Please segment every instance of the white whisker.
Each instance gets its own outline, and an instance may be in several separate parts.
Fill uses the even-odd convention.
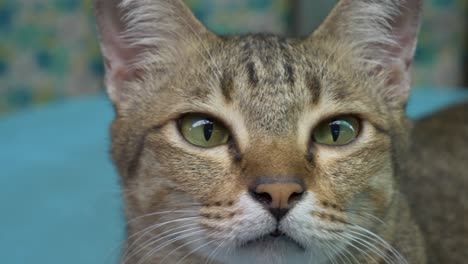
[[[228,241],[231,241],[235,238],[231,235],[234,233],[234,230],[232,230],[222,238],[222,242],[217,246],[207,258],[206,264],[211,264],[211,263],[214,259],[216,255],[218,250]]]
[[[178,230],[187,228],[189,227],[199,225],[196,223],[191,223],[186,225],[175,227],[158,234],[158,235],[149,239],[142,243],[146,243],[150,241],[151,240],[157,239],[159,237],[163,236],[167,234]],[[125,254],[124,253],[124,257],[138,241],[139,239],[143,238],[143,237],[154,229],[151,229],[134,241],[133,242],[130,246],[127,247],[127,250]]]
[[[326,247],[325,249],[324,247],[324,254],[328,256],[329,260],[334,264],[339,264],[336,261],[335,255],[334,257],[332,254],[330,254],[331,247],[329,243],[325,241],[322,241],[323,245],[327,246]]]
[[[194,231],[184,235],[175,237],[175,238],[169,240],[155,248],[151,250],[140,260],[136,263],[139,264],[144,263],[146,260],[156,253],[169,245],[170,245],[176,242],[192,236],[198,235],[200,233],[205,231],[199,229],[198,231]]]
[[[368,253],[365,251],[370,247],[366,244],[361,243],[363,242],[357,241],[355,237],[351,235],[342,235],[349,240],[351,240],[346,244],[348,245],[359,251],[362,254],[367,257],[367,262],[368,264],[371,259],[373,263],[378,263],[378,261]],[[355,242],[359,245],[363,247],[363,249],[360,248],[356,246],[356,245],[352,243]],[[376,253],[376,254],[380,256],[380,255]]]
[[[161,223],[153,225],[152,225],[137,232],[128,237],[127,240],[128,240],[138,235],[139,235],[139,238],[135,239],[127,248],[124,254],[123,255],[124,257],[128,254],[130,250],[142,237],[158,228],[169,224],[186,221],[192,220],[200,218],[200,217],[195,216],[193,217],[188,217],[171,220]]]
[[[126,259],[131,259],[132,257],[136,255],[140,252],[160,241],[170,237],[188,232],[200,229],[197,227],[192,227],[194,228],[190,228],[175,232],[171,233],[165,235],[160,237],[158,236],[149,239],[144,242],[140,248],[132,253],[133,254]]]
[[[399,263],[406,264],[407,262],[405,258],[392,246],[387,242],[379,236],[369,230],[357,225],[353,225],[352,228],[356,229],[355,230],[363,232],[374,238],[378,241],[393,254],[394,254],[397,259],[398,259]]]
[[[194,249],[188,253],[186,255],[176,262],[176,264],[178,264],[180,263],[189,256],[194,253],[198,250],[216,241],[214,240],[212,240]],[[186,243],[178,248],[175,249],[174,251],[175,251],[180,248],[187,245],[191,244],[200,240],[204,239],[206,238],[200,238],[193,241]],[[172,252],[165,257],[166,259]],[[162,260],[161,262],[163,262]]]
[[[364,234],[352,231],[348,231],[352,233],[353,233],[352,237],[353,241],[358,243],[377,255],[384,259],[385,262],[392,262],[392,259],[384,252],[374,244],[370,242],[375,242],[375,240],[369,237]],[[368,239],[369,241],[359,237],[357,236],[361,236]]]
[[[165,215],[173,213],[197,213],[197,211],[193,210],[167,210],[169,211],[164,211],[151,213],[139,216],[132,219],[127,222],[129,224],[140,219],[152,216],[161,215]]]

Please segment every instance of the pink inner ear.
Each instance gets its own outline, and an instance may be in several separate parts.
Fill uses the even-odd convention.
[[[130,81],[131,80],[133,75],[129,70],[124,67],[119,67],[114,70],[111,71],[112,75],[112,79],[113,79],[118,82],[126,81]]]
[[[406,76],[405,71],[407,71],[403,69],[402,70],[400,65],[391,65],[389,69],[388,68],[389,74],[388,78],[386,81],[386,85],[389,86],[398,85],[402,85],[406,80]]]
[[[128,81],[134,79],[136,76],[136,72],[134,63],[136,59],[143,51],[143,47],[130,47],[130,45],[126,44],[124,39],[120,38],[114,30],[110,29],[108,33],[104,35],[105,39],[106,45],[104,49],[104,55],[105,65],[111,78],[118,82],[121,81]]]
[[[108,72],[111,74],[112,81],[116,84],[123,82],[133,81],[141,78],[143,74],[143,70],[138,68],[131,67],[131,66],[127,67],[123,66],[118,66]]]

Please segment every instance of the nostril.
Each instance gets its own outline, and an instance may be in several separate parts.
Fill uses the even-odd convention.
[[[251,194],[254,198],[256,200],[260,203],[266,206],[270,206],[272,202],[273,199],[272,199],[271,195],[265,192],[263,193],[258,193],[254,191],[251,191]]]
[[[292,205],[296,203],[300,200],[302,199],[304,192],[295,192],[293,193],[292,193],[288,199],[288,204]]]
[[[248,187],[249,192],[251,197],[271,212],[277,219],[281,219],[286,213],[290,209],[302,198],[305,190],[304,185],[301,180],[295,180],[295,178],[276,178],[272,179],[266,178],[261,178]]]

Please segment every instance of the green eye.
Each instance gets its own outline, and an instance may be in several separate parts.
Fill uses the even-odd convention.
[[[358,136],[360,128],[360,123],[358,119],[354,117],[349,116],[345,116],[326,121],[319,124],[315,130],[313,136],[314,141],[320,144],[336,146],[340,146],[345,145],[351,142]]]
[[[197,114],[190,114],[183,117],[180,121],[180,130],[185,139],[194,145],[201,147],[208,148],[214,147],[225,144],[228,142],[230,134],[228,130],[220,123],[216,121],[209,117],[203,115]]]

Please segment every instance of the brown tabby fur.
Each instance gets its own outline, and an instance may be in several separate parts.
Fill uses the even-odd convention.
[[[422,231],[426,239],[428,258],[428,263],[465,263],[468,257],[468,193],[468,103],[455,106],[419,121],[414,124],[411,152],[408,161],[408,169],[407,176],[402,178],[402,190],[407,195],[410,206],[414,213],[414,217],[420,225]]]
[[[134,264],[151,263],[406,263],[426,263],[427,255],[432,263],[457,263],[464,254],[461,245],[466,245],[466,227],[460,226],[457,213],[450,214],[446,202],[437,200],[447,210],[435,216],[427,202],[443,196],[435,185],[421,184],[428,177],[434,181],[430,148],[421,152],[419,145],[426,146],[432,142],[416,124],[413,151],[408,155],[410,123],[404,111],[409,89],[409,74],[418,25],[421,2],[416,0],[394,1],[342,0],[316,33],[305,39],[287,39],[267,34],[227,37],[218,37],[206,30],[179,0],[123,0],[118,7],[116,1],[96,0],[98,26],[106,65],[106,79],[109,95],[114,104],[117,116],[112,125],[112,156],[121,176],[128,223],[128,240],[122,263]],[[248,187],[260,177],[266,177],[274,181],[288,177],[300,178],[306,186],[306,194],[280,223],[276,223],[268,212],[248,195]],[[233,140],[229,144],[209,149],[193,146],[182,137],[177,128],[177,121],[184,113],[204,113],[217,118],[231,130]],[[311,139],[312,130],[322,121],[339,115],[352,115],[360,117],[362,128],[357,139],[344,147],[328,147],[314,143]],[[438,244],[444,224],[427,222],[437,216],[458,224],[459,228],[447,233],[445,242]],[[293,240],[275,240],[268,236],[277,226]],[[399,189],[399,178],[403,180],[413,212]],[[454,196],[450,200],[466,213],[466,204]],[[412,167],[413,160],[426,164],[420,168]],[[427,236],[428,256],[420,228]],[[414,193],[414,183],[424,188]],[[449,252],[454,244],[458,255]],[[423,121],[420,126],[430,126],[430,121]],[[437,151],[449,145],[439,143]],[[466,136],[458,145],[467,144]]]

